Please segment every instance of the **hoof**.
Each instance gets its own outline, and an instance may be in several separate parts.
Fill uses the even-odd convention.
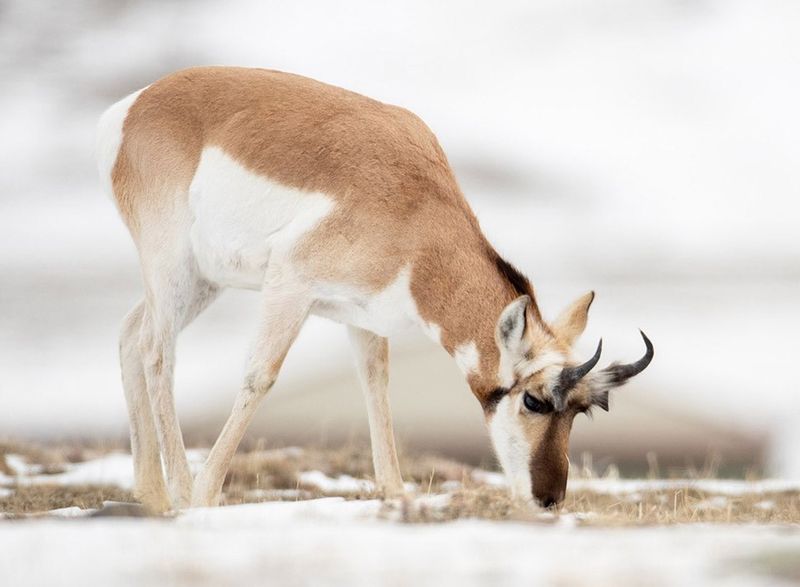
[[[398,485],[394,485],[382,487],[377,487],[377,492],[381,497],[383,499],[396,499],[405,497],[406,493],[404,488],[402,484]]]
[[[208,507],[216,507],[219,505],[221,498],[221,491],[214,491],[209,489],[208,485],[199,477],[195,482],[192,490],[191,505],[192,508]]]
[[[156,514],[162,514],[172,510],[172,504],[168,495],[165,493],[139,492],[134,492],[134,496],[147,511]]]

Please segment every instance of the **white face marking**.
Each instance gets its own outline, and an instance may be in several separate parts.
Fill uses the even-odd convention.
[[[474,340],[458,345],[454,350],[453,356],[457,364],[464,374],[468,376],[472,374],[479,374],[480,370],[480,355]]]
[[[500,348],[500,358],[498,370],[498,380],[501,386],[508,388],[512,386],[519,380],[530,376],[545,369],[549,369],[563,365],[565,359],[562,354],[552,351],[547,351],[538,355],[528,362]],[[556,373],[560,370],[553,370]]]
[[[554,366],[563,365],[565,360],[562,354],[552,351],[547,351],[534,357],[532,360],[524,362],[517,366],[516,371],[519,378],[525,378],[545,369]]]
[[[333,200],[325,194],[306,192],[280,184],[260,175],[251,172],[218,148],[209,147],[204,149],[190,188],[190,209],[195,219],[190,232],[192,245],[200,270],[206,278],[222,285],[258,289],[262,285],[266,269],[271,259],[286,262],[291,252],[303,235],[314,228],[334,208]]]
[[[501,387],[509,388],[513,386],[516,380],[515,370],[515,366],[517,358],[513,356],[502,348],[500,348],[500,357],[498,365],[498,381]]]
[[[95,156],[101,181],[108,196],[113,196],[111,175],[117,158],[122,139],[124,121],[131,106],[146,87],[131,94],[109,107],[102,115],[98,123],[95,147]]]
[[[532,499],[532,489],[529,465],[531,456],[531,449],[519,420],[519,403],[521,395],[519,393],[514,401],[509,395],[504,396],[498,403],[489,423],[489,432],[498,459],[507,477],[513,496],[520,499]]]

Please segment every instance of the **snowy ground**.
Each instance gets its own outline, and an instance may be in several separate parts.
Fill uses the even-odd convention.
[[[376,501],[347,502],[338,497],[310,501],[253,504],[187,512],[171,520],[100,518],[85,520],[41,520],[0,524],[0,560],[6,585],[184,585],[263,584],[300,585],[506,584],[679,585],[777,585],[782,575],[797,580],[800,534],[796,529],[749,526],[685,526],[624,529],[572,528],[568,523],[549,526],[472,520],[430,525],[405,525],[373,519],[381,504]]]
[[[471,468],[461,481],[439,479],[426,487],[416,479],[408,483],[409,499],[387,503],[369,496],[373,486],[368,479],[316,470],[300,471],[295,489],[249,491],[250,499],[279,500],[183,511],[154,518],[117,501],[94,508],[66,507],[44,512],[9,514],[0,523],[0,564],[4,585],[186,585],[257,584],[306,585],[502,584],[683,585],[775,585],[800,579],[800,484],[783,481],[669,480],[572,479],[570,493],[596,497],[599,511],[616,503],[646,503],[644,495],[661,493],[665,515],[678,506],[677,495],[695,492],[689,507],[698,513],[718,512],[721,523],[673,524],[630,523],[577,508],[578,502],[569,503],[560,515],[531,509],[499,520],[478,519],[484,513],[431,523],[457,499],[462,486],[470,484],[476,492],[503,484],[499,474]],[[29,456],[6,453],[4,474],[0,475],[0,502],[26,487],[47,485],[65,487],[114,486],[126,491],[132,487],[130,455],[111,453],[54,468]],[[780,523],[724,524],[725,512],[747,499],[760,514],[781,508]],[[270,458],[302,459],[304,453],[300,448],[262,453]],[[201,464],[205,451],[190,451],[193,469]],[[338,497],[305,497],[323,494]]]

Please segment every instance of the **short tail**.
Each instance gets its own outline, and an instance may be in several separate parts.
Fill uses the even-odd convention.
[[[123,129],[124,122],[130,108],[144,89],[131,94],[109,107],[100,117],[97,128],[95,147],[95,156],[101,181],[106,194],[115,201],[112,182],[113,169],[116,163],[122,141]]]

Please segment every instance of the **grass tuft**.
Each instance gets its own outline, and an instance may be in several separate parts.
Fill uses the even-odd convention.
[[[0,498],[0,511],[13,517],[17,515],[46,512],[50,510],[76,506],[82,509],[100,508],[104,501],[114,501],[129,502],[134,500],[129,492],[113,486],[79,485],[70,486],[58,485],[21,485],[16,487],[11,495]]]

